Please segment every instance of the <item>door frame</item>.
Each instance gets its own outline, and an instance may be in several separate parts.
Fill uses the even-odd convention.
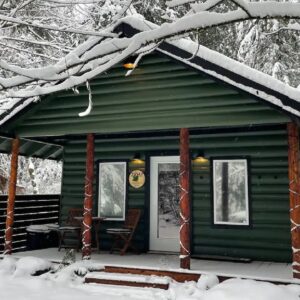
[[[159,207],[158,186],[159,180],[158,173],[160,164],[166,164],[170,163],[172,164],[176,164],[178,168],[178,173],[180,166],[180,159],[179,155],[161,155],[157,156],[150,156],[150,203],[149,240],[149,245],[150,251],[166,253],[180,253],[180,226],[178,226],[178,233],[171,237],[165,236],[157,236],[157,232],[160,232],[159,221]],[[180,194],[177,195],[180,197]]]
[[[150,176],[151,178],[150,169],[150,157],[153,156],[179,156],[179,147],[178,150],[170,149],[171,150],[153,151],[149,151],[145,152],[145,175],[146,179],[145,194],[145,209],[144,211],[146,224],[145,225],[145,231],[146,231],[144,243],[145,243],[144,248],[145,252],[148,252],[150,248]]]

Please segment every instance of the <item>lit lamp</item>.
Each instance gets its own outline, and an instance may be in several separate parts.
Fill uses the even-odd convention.
[[[139,153],[135,153],[133,158],[132,158],[131,162],[135,164],[143,164],[144,162],[145,161],[141,158],[141,154]]]
[[[126,70],[127,69],[131,70],[135,68],[135,64],[133,63],[127,62],[123,64],[123,66]]]
[[[129,57],[124,61],[123,66],[125,69],[131,70],[135,68],[137,66],[133,63],[135,62],[136,58],[131,56],[132,57]]]
[[[196,164],[197,163],[201,164],[208,163],[209,160],[208,159],[204,157],[204,155],[203,151],[198,151],[198,152],[194,158],[193,160]]]

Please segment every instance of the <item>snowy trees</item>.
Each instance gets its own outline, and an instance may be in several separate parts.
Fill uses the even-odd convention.
[[[17,186],[20,188],[16,190],[18,194],[18,190],[22,192],[22,194],[60,194],[60,188],[62,167],[61,163],[58,163],[54,161],[38,159],[36,158],[27,158],[20,155],[18,163],[19,164],[18,173],[18,177]],[[8,180],[9,174],[10,164],[10,160],[9,156],[4,154],[0,154],[0,171],[1,169]],[[4,194],[8,193],[6,189],[0,191],[0,193]]]
[[[3,1],[2,6],[7,13],[0,16],[3,34],[6,30],[13,38],[14,46],[9,46],[14,51],[21,48],[26,50],[28,43],[37,47],[34,53],[38,52],[39,60],[32,59],[34,67],[43,55],[47,55],[46,63],[40,63],[47,66],[38,69],[19,64],[15,61],[18,56],[12,55],[11,61],[1,59],[0,66],[5,72],[5,78],[0,78],[1,91],[9,92],[3,97],[26,97],[39,96],[67,88],[72,88],[89,80],[93,77],[109,69],[112,65],[122,61],[128,56],[154,48],[160,42],[178,35],[186,35],[192,33],[203,34],[205,28],[220,31],[221,26],[226,26],[248,20],[252,22],[251,28],[246,38],[241,37],[242,46],[236,56],[250,64],[256,54],[249,54],[247,50],[251,44],[247,41],[259,40],[255,35],[257,31],[256,23],[261,24],[260,20],[279,19],[283,20],[300,17],[300,3],[274,2],[248,2],[243,0],[233,1],[224,9],[224,0],[211,0],[201,3],[196,1],[176,0],[166,2],[169,6],[168,10],[163,8],[160,0],[152,0],[153,17],[160,24],[163,17],[174,20],[146,32],[139,33],[129,39],[119,37],[114,31],[120,17],[140,11],[149,17],[150,8],[144,2],[123,0],[98,1],[94,0],[71,1],[67,0],[43,0],[29,1],[24,0],[16,5],[15,1]],[[283,74],[285,68],[278,57],[268,70],[275,75],[286,80]],[[94,36],[80,48],[65,55],[89,35]],[[230,33],[234,38],[241,30],[236,26],[235,31]],[[17,41],[16,32],[20,33],[18,39],[29,40],[25,42]],[[287,20],[285,28],[293,24]],[[46,42],[52,46],[40,45]],[[283,46],[278,54],[284,52]],[[23,59],[23,65],[29,61]],[[295,46],[297,43],[295,36]]]

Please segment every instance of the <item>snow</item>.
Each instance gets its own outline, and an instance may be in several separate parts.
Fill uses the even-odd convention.
[[[51,231],[50,230],[48,226],[46,225],[31,225],[27,227],[26,226],[26,231],[31,232],[43,232],[47,233]]]
[[[241,277],[251,279],[256,279],[285,282],[292,282],[292,269],[291,264],[281,263],[276,263],[253,261],[249,263],[212,260],[198,259],[191,259],[192,270],[185,270],[179,269],[179,256],[176,254],[171,254],[151,253],[136,255],[128,253],[127,252],[126,257],[118,255],[119,254],[114,255],[101,251],[101,253],[97,253],[93,252],[92,257],[95,260],[105,265],[128,267],[153,269],[166,270],[171,270],[183,272],[207,274],[216,274],[221,276],[234,277]],[[61,262],[64,255],[64,250],[59,251],[55,248],[51,248],[47,249],[22,252],[19,252],[13,255],[19,258],[30,256],[34,256],[42,258],[46,257],[50,260],[56,262]],[[81,259],[81,253],[77,252],[76,257],[77,261]]]
[[[162,284],[167,284],[171,281],[169,277],[160,277],[152,275],[153,276],[147,275],[142,275],[126,274],[108,273],[110,274],[103,272],[94,272],[92,273],[88,273],[87,276],[89,278],[93,278],[111,280],[118,280],[122,281],[139,282],[149,283]]]
[[[93,284],[84,284],[84,276],[93,269],[99,269],[100,265],[95,261],[80,261],[63,268],[59,268],[55,265],[45,260],[32,257],[23,258],[19,260],[6,256],[0,263],[0,300],[7,300],[11,299],[18,300],[83,300],[118,300],[122,299],[131,300],[191,300],[195,299],[202,300],[281,300],[285,299],[292,300],[298,300],[300,295],[300,285],[276,285],[265,282],[259,282],[252,280],[234,279],[230,279],[220,283],[215,275],[205,275],[201,276],[198,282],[192,282],[178,283],[169,279],[162,279],[170,282],[170,286],[168,290],[155,289]],[[51,272],[45,273],[39,276],[29,276],[35,271],[45,269],[51,267]],[[111,274],[107,277],[120,278],[125,275]]]
[[[284,95],[300,103],[300,93],[299,89],[294,88],[266,74],[251,68],[243,64],[217,52],[202,46],[199,48],[198,44],[190,40],[181,38],[176,40],[169,41],[167,42],[191,54],[192,57],[197,50],[196,56],[213,63],[237,74],[259,84]],[[201,71],[212,76],[248,92],[282,108],[300,117],[300,113],[299,111],[288,106],[284,106],[281,101],[281,100],[273,96],[247,86],[238,83],[222,75],[210,70],[205,69],[192,62],[189,60],[183,59],[164,50],[159,49],[157,50]],[[139,18],[131,17],[126,17],[124,22],[139,30],[144,30],[146,31],[150,29],[157,28],[157,25]]]
[[[271,1],[263,2],[249,2],[241,0],[236,0],[240,8],[224,13],[205,11],[209,7],[216,4],[218,0],[211,0],[204,3],[199,3],[192,6],[194,13],[188,14],[172,23],[165,23],[159,26],[143,20],[140,16],[126,17],[115,23],[115,28],[122,23],[126,23],[141,31],[130,38],[120,38],[113,34],[113,26],[100,34],[113,37],[109,39],[103,39],[98,37],[92,38],[59,61],[56,65],[42,68],[23,69],[6,63],[0,59],[0,67],[20,75],[7,78],[0,78],[0,84],[7,89],[34,82],[37,86],[30,86],[26,89],[15,90],[10,89],[8,95],[16,104],[20,98],[36,97],[75,87],[86,82],[108,70],[125,59],[157,41],[166,40],[177,47],[186,51],[192,55],[196,53],[198,57],[218,65],[252,81],[278,92],[296,102],[300,102],[300,94],[299,90],[291,87],[267,75],[248,67],[225,56],[208,49],[186,39],[174,39],[179,35],[200,28],[206,28],[249,18],[248,12],[252,17],[259,18],[272,17],[299,16],[300,3],[285,3]],[[211,70],[204,69],[188,60],[159,49],[158,43],[158,50],[186,64],[202,71],[272,103],[300,117],[300,112],[292,107],[283,105],[280,99],[261,91],[236,82]],[[189,1],[183,0],[169,1],[169,5],[179,5]],[[0,125],[15,113],[14,111],[0,121]],[[91,109],[91,100],[89,106],[83,115],[87,115]],[[46,85],[45,81],[52,82]]]

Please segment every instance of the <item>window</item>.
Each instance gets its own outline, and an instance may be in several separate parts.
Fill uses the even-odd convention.
[[[124,161],[120,162],[99,162],[99,172],[98,176],[99,180],[98,197],[98,216],[106,218],[108,220],[125,220],[125,215],[127,187],[127,163]]]
[[[227,225],[249,225],[249,209],[248,186],[248,169],[247,171],[248,164],[246,159],[213,159],[213,196],[214,218],[214,224]]]

